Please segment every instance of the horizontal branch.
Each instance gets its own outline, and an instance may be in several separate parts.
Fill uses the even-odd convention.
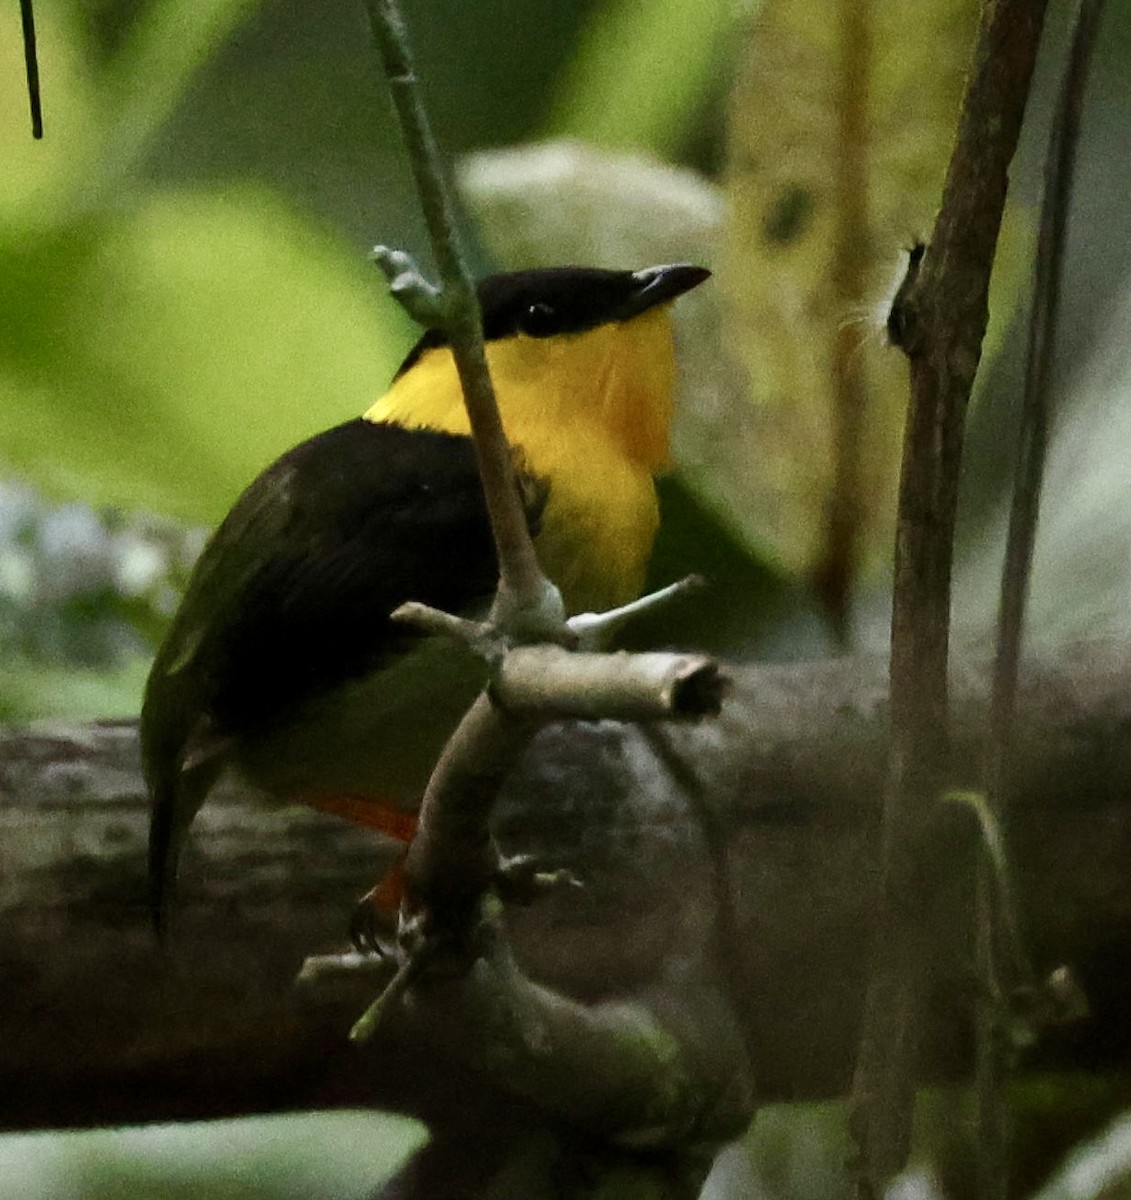
[[[641,721],[696,718],[719,713],[726,682],[715,661],[702,655],[655,652],[603,654],[571,652],[560,647],[545,645],[513,649],[503,660],[490,688],[493,700],[504,710],[515,715],[552,715],[571,719]]]
[[[303,809],[272,810],[230,786],[203,810],[185,860],[180,898],[164,957],[153,945],[145,908],[145,811],[133,725],[107,723],[8,732],[0,742],[0,1127],[25,1128],[216,1116],[352,1104],[380,1104],[430,1117],[505,1100],[457,1050],[468,1038],[436,1016],[424,1037],[398,1017],[364,1050],[347,1043],[347,1030],[375,994],[372,979],[343,979],[339,986],[296,990],[291,984],[305,957],[342,950],[351,907],[393,855],[365,833]],[[877,855],[886,719],[885,662],[840,660],[805,665],[738,669],[718,720],[636,728],[607,723],[550,726],[539,733],[495,812],[500,849],[567,869],[584,884],[505,911],[505,927],[517,961],[535,983],[598,1006],[624,995],[644,996],[664,1027],[677,1030],[709,992],[695,983],[716,948],[726,961],[763,1099],[839,1094],[847,1082],[858,1019]],[[1041,969],[1072,965],[1092,1004],[1091,1020],[1047,1034],[1037,1062],[1124,1064],[1131,1056],[1125,1013],[1131,1001],[1131,743],[1131,649],[1084,647],[1023,676],[1016,758],[1019,799],[1008,830],[1023,918]],[[954,1075],[968,1063],[968,863],[972,832],[959,815],[935,828],[923,862],[946,880],[946,902],[931,930],[933,1031],[924,1075]],[[984,726],[988,671],[969,666],[953,680],[956,744],[949,785],[969,787]]]

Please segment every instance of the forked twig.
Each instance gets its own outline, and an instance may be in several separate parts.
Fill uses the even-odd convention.
[[[429,285],[407,254],[378,247],[376,255],[394,294],[415,317],[446,332],[459,372],[498,553],[501,580],[490,619],[484,626],[416,605],[403,606],[394,617],[464,640],[506,675],[499,687],[504,694],[514,681],[504,656],[509,645],[534,641],[571,644],[601,637],[626,615],[623,610],[584,618],[576,629],[566,620],[561,595],[539,568],[514,480],[513,465],[488,372],[477,296],[460,249],[453,207],[417,84],[407,33],[395,0],[365,0],[368,14],[397,112],[440,273],[441,287]],[[504,711],[485,692],[465,715],[441,755],[422,799],[418,830],[406,860],[406,899],[415,924],[412,945],[402,948],[417,965],[399,972],[394,989],[402,989],[420,974],[420,962],[434,959],[437,943],[465,963],[471,962],[484,897],[498,873],[487,820],[500,786],[540,725],[562,713],[581,711],[560,688],[530,704],[529,674],[520,671],[510,694],[511,711]],[[655,656],[632,675],[618,661],[591,654],[569,663],[570,687],[591,694],[598,701],[583,710],[595,716],[631,713],[668,716],[689,710],[717,711],[722,684],[714,664],[685,656]],[[694,582],[686,581],[632,606],[628,612],[680,593]],[[356,1032],[361,1037],[373,1028],[385,1002],[378,1002]]]

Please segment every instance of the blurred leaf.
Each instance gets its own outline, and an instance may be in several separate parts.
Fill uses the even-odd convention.
[[[3,164],[3,185],[0,189],[0,223],[33,226],[49,224],[72,199],[77,166],[88,162],[89,148],[99,140],[99,109],[94,78],[84,60],[82,41],[78,34],[76,14],[71,5],[38,1],[35,13],[40,77],[46,135],[42,141],[32,140],[27,120],[27,98],[22,45],[16,33],[15,12],[4,13],[0,46],[0,160]]]
[[[49,663],[39,658],[14,657],[5,653],[2,659],[3,686],[0,690],[0,722],[21,722],[58,716],[78,720],[136,716],[149,665],[149,655],[135,654],[112,668],[84,670]]]
[[[51,130],[44,142],[34,144],[19,121],[0,122],[6,173],[0,208],[0,467],[64,495],[206,520],[217,518],[265,463],[302,437],[363,410],[385,383],[412,333],[400,311],[385,295],[376,272],[261,191],[228,188],[224,194],[157,194],[126,208],[109,202],[111,185],[136,159],[196,71],[251,7],[251,0],[157,0],[143,7],[124,44],[96,76],[81,68],[85,47],[72,3],[41,5],[42,76]],[[1,97],[6,110],[24,105],[17,41],[5,39]]]
[[[93,56],[83,34],[82,6],[61,0],[35,6],[46,133],[43,141],[33,143],[24,124],[14,119],[21,105],[25,106],[21,45],[14,38],[0,41],[0,153],[5,164],[5,186],[0,202],[0,218],[37,227],[64,218],[69,212],[90,206],[92,198],[120,182],[120,176],[138,161],[156,130],[162,125],[194,75],[253,8],[256,0],[153,0],[136,8],[128,40],[96,73],[90,68]]]
[[[605,152],[575,140],[562,140],[481,152],[464,157],[458,165],[458,183],[490,252],[503,270],[572,262],[633,270],[645,263],[676,261],[710,262],[722,222],[722,197],[712,185],[692,171],[667,165],[647,156]],[[687,296],[689,302],[705,294],[701,288]],[[682,300],[675,311],[685,310]]]
[[[375,1192],[427,1139],[421,1124],[400,1116],[374,1112],[332,1112],[59,1134],[37,1134],[0,1137],[0,1171],[7,1194],[25,1200],[155,1200],[257,1200],[351,1200]]]
[[[1110,1125],[1104,1133],[1073,1151],[1064,1166],[1035,1196],[1033,1200],[1129,1200],[1131,1196],[1131,1114],[1127,1114]]]
[[[1052,425],[1033,568],[1028,623],[1034,641],[1054,644],[1085,638],[1127,638],[1131,630],[1128,596],[1131,591],[1131,463],[1126,450],[1131,441],[1131,345],[1126,334],[1131,322],[1131,288],[1127,284],[1096,338],[1094,349],[1077,374],[1058,389],[1056,417]],[[955,568],[956,622],[972,629],[983,630],[996,611],[1007,516],[1005,505],[965,548]]]
[[[729,138],[729,219],[719,278],[731,305],[735,345],[748,378],[755,411],[740,471],[723,484],[748,522],[748,532],[783,569],[805,579],[840,554],[871,574],[890,560],[900,449],[907,388],[904,357],[883,345],[882,328],[893,285],[906,265],[906,249],[931,228],[951,147],[977,12],[975,0],[883,0],[848,6],[835,0],[767,0],[750,31],[750,50],[732,101]],[[1022,263],[1023,239],[1014,237],[999,256],[991,307],[999,322],[1010,313]],[[857,38],[845,34],[851,12],[858,17]],[[836,531],[833,512],[845,522],[848,532]]]
[[[93,217],[32,236],[0,236],[0,466],[61,494],[205,520],[217,518],[261,468],[300,438],[363,410],[383,387],[412,333],[396,305],[384,296],[374,271],[329,238],[321,236],[266,193],[230,190],[224,195],[159,194],[135,210]]]
[[[695,101],[718,72],[722,43],[734,25],[734,0],[618,0],[592,7],[590,20],[581,37],[572,63],[559,82],[546,133],[554,137],[579,137],[609,149],[640,149],[662,154],[676,153],[697,114]]]
[[[99,57],[87,40],[87,14],[76,0],[41,0],[37,12],[48,137],[34,143],[18,114],[26,107],[17,39],[0,41],[0,151],[5,161],[5,186],[0,192],[0,468],[56,495],[124,509],[142,508],[203,522],[216,520],[263,465],[303,437],[364,410],[383,387],[414,331],[362,257],[307,224],[266,192],[230,186],[222,193],[138,193],[125,205],[124,177],[137,166],[196,72],[253,7],[253,0],[150,0],[132,12],[117,50]],[[161,548],[136,530],[100,528],[101,518],[88,511],[72,556],[36,556],[18,538],[0,538],[0,624],[3,684],[0,706],[7,717],[113,714],[135,711],[143,675],[138,645],[163,616],[173,579],[151,561]],[[70,589],[59,583],[78,563],[131,570],[130,578],[90,578]]]
[[[162,126],[198,69],[207,61],[257,5],[258,0],[151,0],[137,10],[138,17],[105,75],[102,100],[107,113],[105,144],[100,152],[103,174],[112,175],[136,163],[156,131]]]

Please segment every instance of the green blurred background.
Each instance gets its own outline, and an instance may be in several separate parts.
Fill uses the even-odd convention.
[[[375,241],[408,248],[428,261],[424,235],[360,4],[305,5],[292,3],[41,0],[36,4],[47,137],[41,144],[29,138],[16,15],[0,41],[0,155],[5,164],[0,217],[0,713],[10,718],[135,711],[144,664],[206,526],[218,519],[254,474],[295,441],[363,410],[379,393],[415,334],[366,258]],[[578,135],[612,126],[625,144],[653,147],[707,165],[717,153],[725,78],[726,4],[449,3],[413,5],[411,20],[438,136],[452,153],[536,137],[549,128]],[[585,105],[593,75],[624,81]],[[609,23],[638,33],[611,43],[603,29]],[[472,237],[479,271],[489,262]],[[619,63],[601,62],[614,43]]]
[[[15,5],[0,25],[0,718],[133,714],[149,658],[205,533],[257,471],[297,440],[368,407],[415,336],[366,258],[376,241],[429,255],[360,3],[232,0],[37,0],[46,141],[30,140]],[[721,202],[727,101],[757,4],[712,0],[421,0],[406,6],[436,132],[452,156],[552,137],[580,138],[602,151],[643,154],[698,173],[709,203]],[[1126,629],[1131,511],[1131,356],[1127,350],[1131,99],[1131,0],[1112,0],[1090,88],[1065,286],[1066,308],[1058,367],[1058,447],[1052,458],[1035,595],[1035,631],[1047,639]],[[190,1132],[0,1140],[0,1178],[20,1180],[17,1197],[297,1196],[316,1189],[288,1160],[260,1153],[284,1140],[298,1159],[320,1159],[319,1196],[360,1196],[419,1135],[401,1126],[345,1115],[302,1126],[228,1126],[197,1145]],[[719,585],[720,605],[677,636],[734,651],[798,658],[832,645],[806,589],[752,536],[734,484],[701,471],[689,489],[676,480],[659,576],[700,568]],[[977,635],[993,610],[1000,528],[1020,370],[1022,286],[997,317],[1001,330],[972,416],[958,577],[958,617]],[[763,1150],[765,1195],[806,1196],[806,1164],[841,1152],[823,1114],[804,1113],[788,1139],[772,1120]],[[1067,6],[1055,4],[1024,150],[1015,172],[1020,199],[1032,202]],[[881,574],[858,587],[854,642],[883,644],[887,594]],[[675,175],[668,186],[692,248],[701,234]],[[489,269],[501,251],[468,224],[478,270]]]

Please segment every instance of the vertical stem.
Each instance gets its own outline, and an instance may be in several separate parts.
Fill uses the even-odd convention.
[[[998,784],[1012,737],[1019,661],[1048,436],[1051,367],[1059,309],[1060,281],[1080,117],[1088,66],[1103,7],[1103,0],[1082,0],[1078,6],[1072,42],[1054,117],[1046,166],[1035,270],[1021,426],[1005,562],[1003,570],[991,712],[991,733]],[[990,789],[994,803],[1000,805],[999,787]]]
[[[551,586],[538,565],[514,478],[514,469],[486,363],[480,313],[475,288],[460,245],[455,214],[437,148],[421,98],[406,29],[395,0],[366,0],[367,10],[405,142],[441,280],[450,343],[463,390],[499,560],[500,582],[498,602],[510,613],[539,613],[544,609]],[[560,612],[549,612],[551,622],[562,619]]]
[[[33,138],[40,139],[43,135],[43,129],[36,36],[33,7],[33,0],[20,0],[23,44],[30,113]]]
[[[1008,1064],[1002,1017],[998,964],[997,927],[999,916],[995,903],[992,866],[981,860],[978,868],[975,903],[976,938],[975,959],[979,989],[975,1010],[975,1076],[974,1080],[977,1122],[976,1193],[978,1200],[1004,1200],[1008,1190],[1010,1124],[1005,1091]]]
[[[907,1161],[926,958],[918,909],[932,901],[928,884],[920,883],[921,895],[908,894],[918,877],[915,842],[939,794],[948,755],[947,668],[953,540],[965,414],[979,360],[987,318],[988,287],[1008,182],[1008,170],[1019,134],[1043,19],[1045,0],[984,0],[979,36],[938,218],[917,275],[902,302],[901,325],[910,362],[911,398],[905,435],[897,527],[891,651],[891,755],[885,801],[880,893],[874,947],[853,1090],[853,1131],[861,1150],[860,1195],[880,1195],[886,1182]]]
[[[991,813],[1000,826],[1008,803],[1009,769],[1014,737],[1017,682],[1050,421],[1051,370],[1059,309],[1060,282],[1081,112],[1088,68],[1103,8],[1103,0],[1079,0],[1072,40],[1053,119],[1045,168],[1020,432],[1002,584],[992,685],[986,790]],[[994,901],[996,891],[992,863],[982,862],[978,878],[976,953],[982,987],[977,1016],[976,1085],[979,1135],[978,1190],[979,1200],[1005,1200],[1009,1180],[1009,1117],[1005,1093],[1009,1063],[999,995],[1002,915]]]
[[[835,192],[837,215],[832,278],[839,312],[854,312],[864,300],[871,233],[868,210],[869,101],[871,77],[871,0],[840,0],[838,13],[840,38]],[[861,349],[863,334],[858,325],[845,322],[837,330],[833,347],[834,431],[833,441],[834,477],[825,518],[825,547],[813,584],[840,645],[848,644],[851,597],[862,508],[860,500],[860,457],[866,398]]]

